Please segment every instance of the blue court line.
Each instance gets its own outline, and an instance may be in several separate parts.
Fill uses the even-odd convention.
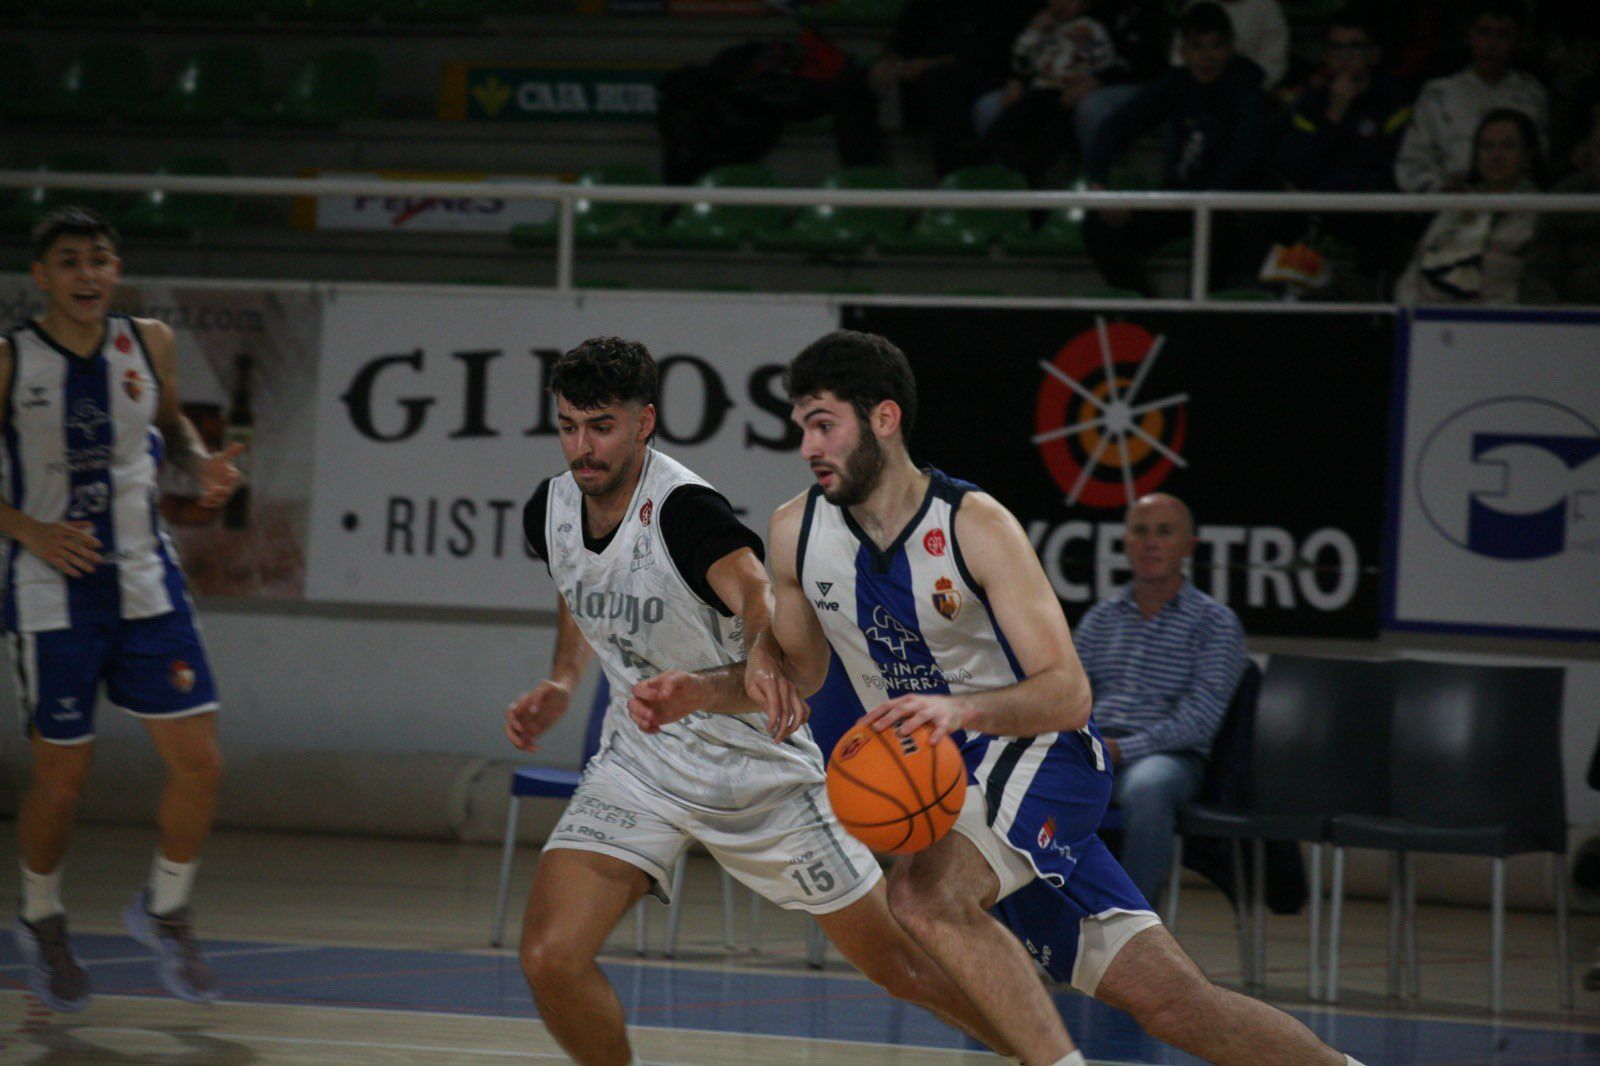
[[[976,1046],[920,1009],[897,1002],[866,980],[852,974],[800,975],[644,961],[607,960],[602,963],[633,1024],[661,1028],[857,1042],[895,1046],[956,1049]],[[238,1002],[398,1010],[524,1018],[538,1017],[514,954],[286,944],[276,942],[208,941],[225,999]],[[1552,1066],[1556,1064],[1600,1063],[1600,1032],[1572,1032],[1523,1025],[1500,1027],[1475,1022],[1316,1011],[1295,1011],[1315,1032],[1370,1066]],[[1089,1058],[1172,1066],[1190,1066],[1200,1061],[1147,1037],[1128,1016],[1078,994],[1056,995],[1065,1022]],[[85,934],[73,938],[100,994],[162,996],[144,950],[126,937]],[[0,986],[20,987],[19,959],[9,937],[0,938]]]

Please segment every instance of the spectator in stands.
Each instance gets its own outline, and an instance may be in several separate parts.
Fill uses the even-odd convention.
[[[973,104],[980,95],[1003,84],[1008,76],[1011,44],[1034,13],[1038,0],[908,0],[891,33],[886,53],[871,69],[868,79],[880,99],[884,126],[895,127],[902,116],[912,124],[924,127],[930,139],[935,170],[941,176],[957,168],[982,161],[988,155],[973,125]]]
[[[1089,0],[1050,0],[1012,44],[1012,75],[1002,92],[1002,111],[987,137],[1002,163],[1024,174],[1032,186],[1041,186],[1046,173],[1072,142],[1070,116],[1081,95],[1073,80],[1091,76],[1110,67],[1115,60],[1113,45],[1105,26],[1088,15]]]
[[[1394,161],[1410,112],[1409,100],[1400,85],[1380,71],[1381,49],[1369,24],[1357,16],[1335,15],[1327,26],[1322,67],[1310,88],[1295,101],[1279,146],[1279,169],[1289,188],[1299,191],[1326,192],[1374,192],[1394,190]],[[1396,216],[1329,213],[1309,219],[1281,215],[1279,239],[1296,239],[1287,229],[1313,230],[1340,238],[1356,250],[1358,273],[1371,276],[1388,272],[1391,279],[1406,246],[1392,241]]]
[[[1396,290],[1398,303],[1510,303],[1516,300],[1536,222],[1534,213],[1520,212],[1445,211],[1433,220]],[[1538,191],[1537,177],[1541,172],[1539,135],[1533,120],[1522,109],[1502,108],[1484,116],[1473,139],[1472,168],[1466,178],[1466,191],[1488,193],[1522,193]]]
[[[1265,104],[1259,66],[1233,52],[1231,22],[1219,4],[1203,2],[1186,9],[1178,25],[1185,66],[1170,69],[1159,81],[1143,90],[1104,123],[1087,152],[1085,173],[1090,189],[1104,189],[1114,158],[1126,143],[1161,123],[1168,123],[1161,178],[1163,188],[1183,190],[1239,190],[1260,187]],[[1192,231],[1188,212],[1151,212],[1101,211],[1085,219],[1084,236],[1091,255],[1109,284],[1151,295],[1154,291],[1140,260],[1145,254]],[[1216,280],[1225,281],[1242,267],[1240,242],[1229,217],[1215,219]]]
[[[1469,65],[1455,74],[1427,82],[1418,98],[1410,126],[1400,146],[1396,166],[1397,185],[1406,192],[1458,191],[1464,188],[1473,159],[1473,135],[1484,115],[1498,108],[1515,108],[1531,116],[1542,137],[1547,125],[1548,101],[1544,87],[1531,75],[1510,67],[1526,17],[1517,0],[1482,0],[1468,26]]]
[[[1540,214],[1528,252],[1526,270],[1521,282],[1520,301],[1525,304],[1546,305],[1569,303],[1600,305],[1600,216],[1592,213]],[[1592,126],[1587,138],[1571,153],[1576,172],[1554,185],[1554,193],[1600,194],[1600,102],[1591,107]]]
[[[1220,2],[1233,25],[1234,48],[1238,54],[1255,62],[1264,72],[1262,88],[1269,91],[1277,87],[1288,71],[1290,36],[1288,24],[1278,0],[1189,0],[1184,10],[1200,2]],[[1171,51],[1170,65],[1181,65],[1183,61],[1181,53],[1182,39],[1173,42]]]
[[[1203,783],[1209,751],[1247,662],[1243,627],[1232,610],[1194,587],[1184,576],[1183,567],[1196,546],[1192,515],[1180,499],[1156,493],[1137,500],[1127,513],[1123,543],[1134,576],[1129,586],[1090,609],[1074,629],[1074,642],[1094,695],[1094,715],[1115,770],[1112,798],[1126,819],[1120,862],[1146,898],[1154,904],[1166,882],[1177,810],[1195,797]]]

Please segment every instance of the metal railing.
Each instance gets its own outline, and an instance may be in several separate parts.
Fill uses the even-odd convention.
[[[117,192],[162,191],[169,194],[205,194],[263,197],[367,196],[457,198],[490,196],[508,200],[555,201],[558,206],[555,289],[572,290],[575,256],[575,204],[580,200],[601,203],[700,204],[797,207],[818,206],[906,209],[925,208],[1049,210],[1062,208],[1190,211],[1193,217],[1189,302],[1205,301],[1208,292],[1212,221],[1216,213],[1407,213],[1461,211],[1600,214],[1600,194],[1368,193],[1117,191],[1001,191],[736,188],[732,187],[585,185],[547,181],[505,182],[165,175],[34,171],[0,171],[0,188],[35,188]]]

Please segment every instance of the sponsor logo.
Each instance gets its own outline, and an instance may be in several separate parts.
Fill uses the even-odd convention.
[[[651,625],[661,622],[665,612],[665,601],[661,597],[652,596],[642,600],[635,595],[608,591],[586,590],[580,579],[571,590],[564,590],[563,594],[575,619],[616,622],[631,635],[639,632],[641,625]]]
[[[653,513],[653,500],[647,499],[641,507],[638,516],[640,524],[647,527],[650,525]]]
[[[831,601],[826,598],[834,583],[830,582],[816,581],[816,586],[822,597],[813,600],[814,607],[819,611],[827,611],[836,612],[840,611],[840,604],[836,601]]]
[[[190,664],[181,660],[173,660],[169,666],[168,680],[172,688],[181,693],[188,694],[193,690],[196,682],[196,672]]]
[[[635,572],[655,566],[652,542],[648,534],[641,534],[634,542],[632,554],[631,570]]]
[[[895,619],[881,604],[873,608],[872,617],[873,625],[869,626],[866,634],[868,638],[882,645],[898,659],[904,659],[908,647],[922,644],[921,637]]]
[[[572,523],[562,523],[557,528],[557,532],[564,535],[570,533],[574,528]]]
[[[132,340],[125,334],[118,335],[113,343],[113,347],[120,353],[126,353],[130,351],[132,347]]]
[[[83,712],[77,706],[77,697],[60,697],[57,701],[57,709],[53,711],[51,716],[54,721],[61,722],[79,721],[84,717]]]
[[[50,400],[46,394],[46,389],[42,386],[29,386],[28,397],[21,402],[20,406],[24,408],[33,408],[50,406]]]
[[[932,556],[944,556],[946,549],[947,541],[944,531],[939,527],[928,532],[923,541],[925,551]]]
[[[1108,323],[1097,317],[1095,327],[1072,338],[1051,360],[1039,362],[1045,375],[1036,398],[1035,431],[1031,438],[1052,478],[1066,494],[1066,505],[1121,510],[1165,481],[1174,468],[1188,466],[1182,454],[1188,428],[1187,394],[1181,393],[1146,401],[1140,392],[1158,358],[1164,339],[1131,322]]]
[[[568,811],[569,816],[582,818],[618,826],[625,829],[632,828],[637,825],[638,817],[637,813],[629,809],[599,800],[591,796],[577,796],[573,801]]]
[[[959,614],[962,604],[962,598],[960,593],[954,589],[953,584],[949,578],[941,577],[936,582],[932,600],[933,605],[940,615],[949,621],[954,621]]]
[[[1048,848],[1054,839],[1056,830],[1055,820],[1053,816],[1048,816],[1040,828],[1036,840],[1038,847],[1042,849]]]
[[[823,596],[827,596],[833,586],[832,582],[817,581],[816,584],[819,591]]]
[[[851,739],[835,757],[840,761],[847,761],[859,752],[868,742],[868,737],[863,734],[856,734]]]
[[[808,851],[800,855],[785,860],[787,865],[796,866],[804,864],[813,861],[814,855],[813,851]]]
[[[1416,491],[1424,516],[1443,538],[1473,554],[1499,560],[1528,561],[1559,555],[1571,549],[1600,552],[1600,427],[1567,406],[1542,398],[1518,396],[1489,399],[1454,412],[1430,432],[1419,454],[1415,475]]]
[[[67,422],[68,426],[82,434],[84,438],[92,442],[98,439],[101,428],[109,424],[109,418],[106,412],[91,399],[84,397],[75,402]]]
[[[145,386],[145,382],[136,370],[130,369],[124,374],[123,387],[125,393],[132,401],[137,402],[141,399]]]
[[[870,689],[886,691],[892,689],[906,693],[923,692],[944,692],[950,684],[970,682],[973,676],[963,668],[946,674],[933,664],[896,662],[884,664],[885,673],[866,673],[861,675],[862,683]]]

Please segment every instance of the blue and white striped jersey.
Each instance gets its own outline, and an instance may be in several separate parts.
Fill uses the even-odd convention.
[[[81,521],[92,525],[104,561],[91,575],[69,579],[14,541],[7,547],[5,621],[10,631],[35,632],[108,621],[159,616],[182,604],[186,594],[176,552],[159,522],[157,477],[162,459],[162,438],[153,424],[161,388],[149,356],[131,318],[111,315],[99,350],[90,358],[78,356],[56,343],[36,322],[7,335],[14,355],[4,427],[4,500],[40,522]]]

